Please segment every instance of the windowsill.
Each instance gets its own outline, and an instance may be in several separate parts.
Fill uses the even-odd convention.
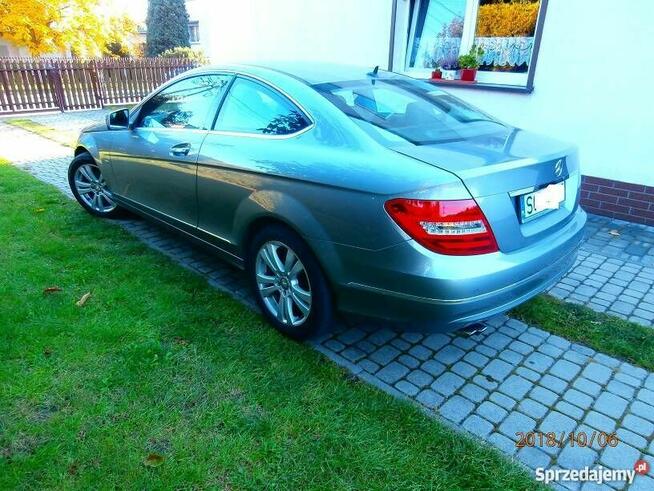
[[[507,92],[529,94],[533,92],[533,87],[487,83],[477,82],[478,81],[471,82],[459,80],[430,79],[426,79],[427,82],[442,87],[466,88],[468,89],[483,90]]]

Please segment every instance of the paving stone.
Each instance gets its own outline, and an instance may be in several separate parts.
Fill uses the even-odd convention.
[[[513,399],[497,391],[495,391],[490,393],[489,400],[499,405],[508,411],[512,410],[516,406],[517,402]]]
[[[519,404],[518,409],[524,414],[533,418],[537,420],[542,418],[547,412],[549,408],[538,402],[531,399],[523,399]]]
[[[564,353],[563,356],[564,359],[579,365],[584,365],[590,360],[590,356],[574,351],[570,350]]]
[[[560,378],[564,380],[570,381],[578,374],[580,370],[579,366],[566,360],[558,360],[550,369],[551,374]]]
[[[505,454],[511,455],[515,453],[517,449],[515,442],[500,433],[493,433],[488,437],[488,441],[496,447],[503,451]]]
[[[404,340],[400,338],[394,338],[390,343],[390,345],[394,347],[403,352],[407,351],[411,348],[411,344]]]
[[[521,366],[516,369],[516,374],[521,376],[533,382],[537,382],[540,379],[541,375],[533,370]]]
[[[391,363],[382,368],[376,375],[379,379],[389,384],[393,384],[406,375],[410,371],[407,367],[397,362],[391,362]]]
[[[636,398],[648,404],[654,406],[654,391],[644,388],[638,392]]]
[[[338,341],[334,339],[331,339],[323,343],[323,347],[324,346],[330,350],[337,353],[341,351],[345,348],[345,345],[339,341]]]
[[[464,378],[469,378],[477,372],[477,369],[471,365],[463,361],[456,362],[451,368],[452,371],[457,374]]]
[[[419,392],[419,388],[415,385],[411,383],[406,380],[401,380],[396,383],[395,387],[401,392],[409,396],[413,397]]]
[[[360,360],[366,356],[366,353],[355,347],[350,346],[341,352],[341,356],[342,356],[348,360],[354,362]]]
[[[624,412],[627,406],[627,401],[624,399],[609,392],[603,392],[595,402],[593,406],[594,409],[615,419],[620,418]]]
[[[517,433],[526,433],[536,429],[536,420],[516,411],[512,411],[500,425],[499,430],[509,438],[515,441],[518,439]]]
[[[412,383],[418,387],[422,388],[426,387],[432,383],[434,379],[431,375],[421,370],[412,370],[406,377],[408,381]]]
[[[402,338],[408,342],[414,344],[419,342],[424,338],[423,334],[415,332],[403,332],[401,335]]]
[[[355,343],[363,339],[366,335],[365,331],[357,328],[352,328],[347,330],[343,333],[338,336],[338,340],[346,345],[350,345]]]
[[[485,399],[488,395],[488,391],[474,384],[470,383],[463,386],[460,391],[460,394],[473,401],[478,403]]]
[[[645,382],[645,387],[646,387],[651,390],[654,390],[654,373],[653,373],[648,376],[646,381]]]
[[[553,335],[551,335],[547,340],[547,344],[552,344],[557,347],[564,350],[568,349],[571,345],[571,343],[567,340],[559,336]]]
[[[561,356],[564,352],[564,350],[552,344],[545,343],[538,347],[538,351],[549,356],[553,358],[557,358]]]
[[[646,449],[647,445],[647,440],[641,436],[631,431],[624,428],[618,428],[616,434],[619,439],[620,443],[625,443],[630,445],[638,449],[642,450]]]
[[[489,336],[484,340],[484,344],[485,344],[499,351],[505,348],[508,344],[512,342],[511,338],[505,335],[498,332],[495,332]]]
[[[563,395],[563,399],[573,404],[582,409],[589,409],[593,403],[593,398],[575,389],[570,389]]]
[[[547,406],[553,405],[558,398],[557,394],[549,390],[539,386],[535,386],[530,393],[530,397],[537,401],[541,402]]]
[[[443,334],[437,333],[439,334],[432,334],[428,336],[424,339],[423,344],[427,347],[435,351],[439,350],[450,343],[451,339],[447,336]]]
[[[398,358],[398,361],[405,365],[411,369],[415,369],[416,368],[420,365],[420,361],[412,356],[404,354]]]
[[[632,484],[629,488],[629,491],[651,491],[654,487],[654,478],[650,476],[641,475],[637,475],[634,480]],[[654,467],[654,465],[650,464],[650,468]]]
[[[417,397],[416,396],[417,401],[429,408],[434,409],[438,407],[445,399],[442,395],[438,394],[430,389],[425,389],[419,393]]]
[[[579,377],[572,384],[574,388],[580,391],[595,397],[600,394],[601,391],[604,390],[602,386],[583,377]]]
[[[601,454],[600,458],[600,462],[611,469],[633,469],[634,464],[640,456],[640,452],[631,446],[621,442],[618,446],[615,447],[607,446]]]
[[[503,360],[515,366],[519,364],[523,360],[524,356],[513,351],[509,349],[504,349],[506,350],[501,351],[498,356]]]
[[[459,376],[451,372],[446,372],[441,375],[432,383],[431,388],[436,391],[446,396],[449,396],[455,393],[465,382],[465,380]]]
[[[632,414],[628,414],[622,421],[622,425],[623,427],[632,431],[649,439],[654,436],[654,423],[648,421]]]
[[[433,360],[429,360],[422,364],[421,368],[426,372],[432,376],[435,377],[439,375],[445,371],[446,367],[441,363],[437,361]]]
[[[630,410],[636,415],[646,419],[650,421],[654,422],[654,406],[644,403],[640,401],[634,401],[631,406]]]
[[[579,420],[583,419],[584,412],[583,410],[571,404],[566,401],[560,401],[556,403],[555,408],[560,412],[574,419]]]
[[[387,343],[396,336],[395,332],[389,329],[384,328],[373,332],[373,333],[368,336],[367,340],[377,345],[383,345]]]
[[[641,385],[641,381],[638,379],[632,376],[625,373],[624,373],[619,372],[614,375],[615,380],[617,380],[633,387],[638,387]]]
[[[483,368],[482,374],[492,377],[494,380],[499,382],[504,380],[513,370],[514,367],[508,363],[502,360],[497,359],[493,359],[490,363]]]
[[[499,390],[505,394],[519,401],[533,386],[531,382],[526,379],[517,375],[512,375],[504,381],[499,387]]]
[[[488,362],[489,358],[483,354],[473,351],[468,353],[464,356],[463,360],[474,366],[478,368],[485,366]]]
[[[535,348],[532,346],[528,344],[521,341],[512,341],[514,342],[510,343],[509,348],[514,351],[521,354],[526,355],[532,352]]]
[[[470,338],[466,338],[459,336],[454,339],[453,342],[454,345],[464,350],[464,351],[468,351],[472,349],[476,346],[477,343],[471,339]]]
[[[453,345],[448,345],[443,348],[435,355],[435,359],[447,365],[451,365],[457,361],[466,354],[465,352],[459,348]]]
[[[422,361],[429,359],[432,355],[432,351],[420,345],[415,345],[409,350],[409,354]]]
[[[597,383],[602,384],[606,384],[610,378],[613,372],[610,368],[595,362],[591,362],[586,366],[582,372],[582,376],[583,376]]]
[[[560,393],[564,391],[569,383],[559,378],[549,374],[545,374],[539,382],[540,385],[550,390],[555,392]]]
[[[477,407],[476,412],[487,420],[495,424],[496,424],[503,420],[507,415],[508,411],[493,402],[489,401],[485,401]]]
[[[523,342],[534,347],[536,347],[543,343],[544,339],[539,336],[529,333],[523,333],[518,339]]]
[[[517,458],[531,469],[544,468],[548,468],[550,463],[551,459],[546,453],[539,449],[535,447],[530,447],[526,446],[519,450],[517,454]]]
[[[468,431],[474,434],[483,438],[487,437],[492,431],[494,427],[490,422],[479,416],[474,413],[463,422],[462,426]]]
[[[598,458],[598,452],[588,447],[575,446],[573,447],[566,445],[557,458],[557,462],[562,468],[569,469],[582,469],[586,467],[592,467]]]
[[[445,418],[456,423],[460,423],[466,416],[472,412],[474,408],[474,404],[468,400],[458,395],[455,395],[447,400],[439,409],[439,413]]]
[[[358,365],[366,371],[370,373],[374,373],[379,369],[379,365],[376,363],[368,359],[364,359],[360,361],[359,360]]]
[[[494,349],[488,346],[481,344],[479,344],[479,345],[475,347],[475,350],[480,353],[488,357],[495,357],[497,354],[497,350]]]
[[[611,380],[605,388],[610,392],[616,394],[622,397],[627,399],[631,399],[635,393],[635,389],[634,388],[616,380]]]
[[[536,371],[540,372],[544,372],[553,365],[554,361],[552,357],[546,355],[539,352],[534,352],[527,357],[524,362],[526,366]]]
[[[615,429],[616,423],[614,420],[600,413],[594,411],[590,411],[586,416],[583,422],[595,429],[607,433],[611,433]]]
[[[369,354],[370,359],[383,366],[388,364],[401,354],[399,350],[389,345],[384,345],[379,349],[370,355]]]
[[[558,434],[563,432],[568,433],[574,430],[578,423],[572,418],[557,411],[551,411],[540,424],[538,427],[541,432],[546,433],[552,432]]]

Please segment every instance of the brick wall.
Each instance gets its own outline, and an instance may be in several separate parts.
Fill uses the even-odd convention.
[[[654,225],[654,187],[587,176],[583,176],[581,191],[581,204],[586,211],[596,214],[648,225]]]

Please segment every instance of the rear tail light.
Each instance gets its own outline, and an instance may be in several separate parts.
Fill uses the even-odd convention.
[[[399,198],[385,202],[385,209],[394,221],[412,238],[431,251],[447,255],[474,255],[490,253],[498,251],[498,247],[493,233],[482,211],[473,199],[440,201],[407,199]]]

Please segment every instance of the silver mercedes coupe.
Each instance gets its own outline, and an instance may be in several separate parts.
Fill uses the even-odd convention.
[[[449,331],[467,327],[516,306],[553,285],[572,266],[587,217],[579,205],[580,171],[575,147],[503,123],[429,83],[382,70],[334,65],[304,63],[263,66],[213,66],[188,71],[163,85],[131,110],[114,111],[104,123],[85,129],[80,135],[69,171],[70,186],[79,203],[94,216],[113,217],[126,209],[161,223],[214,251],[217,255],[246,270],[260,308],[271,323],[286,335],[302,339],[330,327],[335,312],[385,319],[414,330]]]

